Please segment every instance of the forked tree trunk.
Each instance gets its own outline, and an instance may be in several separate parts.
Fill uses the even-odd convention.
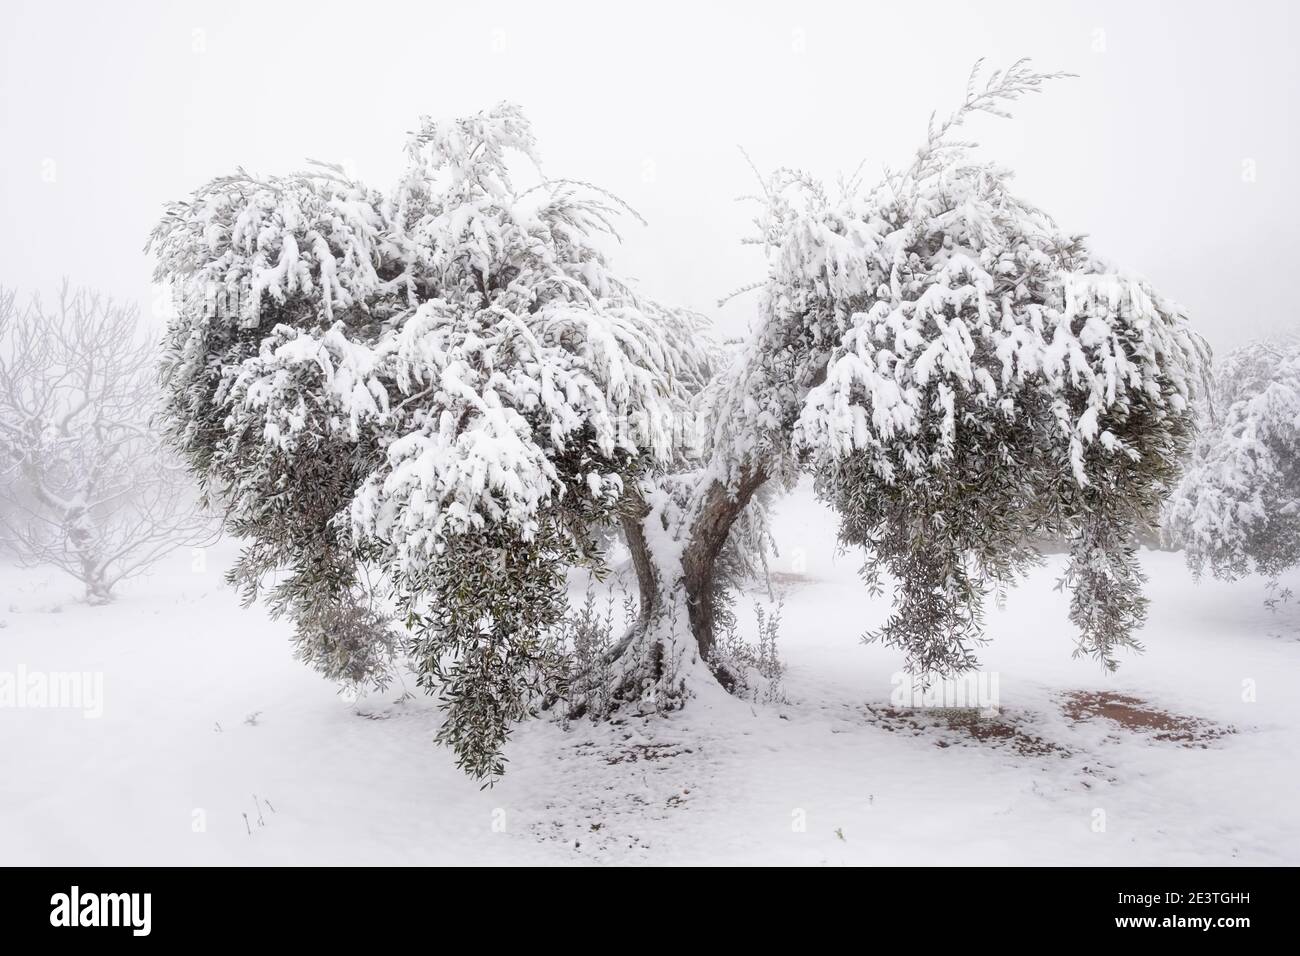
[[[659,570],[647,542],[645,522],[657,520],[644,505],[623,519],[623,528],[638,581],[640,613],[636,624],[610,654],[621,662],[619,684],[614,697],[624,700],[644,694],[647,688],[654,688],[657,695],[665,679],[668,636],[672,609],[683,602],[687,610],[687,626],[699,658],[709,665],[714,657],[716,572],[717,561],[731,528],[768,476],[758,469],[746,470],[734,491],[717,482],[710,485],[692,523],[682,553],[680,570],[671,578]],[[730,677],[714,670],[715,675],[729,689]],[[676,688],[666,688],[670,698],[676,696]]]
[[[769,477],[761,465],[752,462],[740,471],[739,479],[730,487],[713,480],[696,511],[681,553],[680,569],[668,580],[660,573],[647,544],[645,522],[657,520],[642,502],[622,521],[638,580],[641,608],[638,622],[610,653],[608,660],[619,660],[621,676],[614,697],[626,700],[630,687],[662,683],[664,646],[673,626],[670,613],[684,597],[690,634],[699,657],[729,692],[734,684],[731,675],[722,673],[715,658],[716,632],[717,561],[734,524]],[[829,351],[810,360],[797,385],[800,398],[825,381]]]

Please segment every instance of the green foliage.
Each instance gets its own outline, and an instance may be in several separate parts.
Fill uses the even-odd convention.
[[[420,685],[437,695],[447,714],[436,740],[453,748],[458,766],[476,778],[494,778],[504,772],[505,760],[501,751],[513,725],[533,713],[543,694],[557,690],[566,666],[564,654],[553,635],[568,610],[565,567],[579,558],[569,537],[553,528],[529,541],[492,531],[454,539],[441,557],[407,585],[428,599],[428,611],[411,613],[407,623],[412,635],[406,651],[418,671]]]

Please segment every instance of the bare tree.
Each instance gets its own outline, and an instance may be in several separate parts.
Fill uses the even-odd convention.
[[[117,583],[139,573],[173,549],[205,543],[214,537],[214,521],[200,509],[181,464],[168,453],[150,424],[156,396],[153,348],[140,334],[138,310],[82,289],[73,290],[65,280],[52,309],[36,295],[21,305],[14,290],[0,287],[0,526],[0,540],[26,565],[54,565],[82,581],[89,603],[107,603]]]

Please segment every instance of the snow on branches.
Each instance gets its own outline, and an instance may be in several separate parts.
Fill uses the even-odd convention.
[[[769,261],[760,328],[745,360],[718,382],[715,473],[732,486],[756,468],[778,476],[809,468],[842,520],[842,541],[867,548],[866,579],[874,587],[883,568],[896,577],[896,613],[876,636],[907,651],[909,663],[926,672],[973,666],[970,645],[981,640],[980,606],[989,587],[1004,583],[1033,559],[1032,541],[1046,535],[1074,541],[1067,578],[1074,586],[1073,618],[1081,631],[1080,649],[1114,666],[1113,647],[1130,644],[1144,607],[1131,537],[1152,522],[1190,436],[1193,387],[1206,351],[1181,311],[1136,277],[1112,270],[1088,252],[1081,238],[1063,234],[1047,215],[1013,195],[1009,171],[970,159],[970,145],[950,137],[974,111],[1005,115],[1001,106],[1051,79],[1019,63],[979,87],[973,74],[964,105],[931,133],[911,166],[868,189],[850,179],[835,196],[806,174],[782,169],[765,181],[757,227]]]
[[[735,581],[762,568],[771,491],[807,473],[841,517],[841,541],[865,548],[868,585],[888,570],[895,582],[895,612],[878,635],[927,673],[971,666],[984,598],[1036,558],[1035,543],[1046,536],[1071,540],[1072,613],[1083,650],[1114,666],[1114,648],[1132,644],[1145,608],[1132,538],[1152,521],[1191,435],[1193,388],[1205,350],[1180,310],[1139,279],[1112,269],[1011,190],[1008,170],[975,161],[956,133],[974,113],[1006,115],[1006,106],[1054,77],[1020,63],[969,85],[961,108],[931,129],[911,165],[868,187],[856,174],[833,193],[807,174],[784,168],[761,180],[756,239],[768,257],[756,327],[731,355],[712,342],[705,320],[637,296],[610,268],[603,253],[626,206],[588,183],[541,177],[531,127],[511,105],[447,123],[424,120],[407,144],[407,168],[391,193],[377,193],[324,164],[285,178],[223,177],[170,207],[152,237],[161,276],[186,287],[164,363],[171,437],[252,544],[233,576],[252,598],[267,571],[291,569],[270,593],[272,609],[296,619],[300,655],[336,679],[382,681],[389,658],[402,651],[449,713],[439,735],[474,775],[497,775],[510,725],[576,683],[576,709],[674,706],[691,693],[683,678],[702,662],[725,687],[737,682],[714,648]],[[632,630],[592,667],[616,685],[590,694],[591,674],[574,674],[555,645],[566,611],[564,567],[599,564],[598,541],[619,524],[638,576],[641,611]]]
[[[322,166],[289,177],[257,178],[242,172],[201,187],[188,202],[171,204],[152,237],[160,279],[180,283],[182,305],[169,330],[165,374],[173,439],[254,543],[235,575],[253,596],[260,576],[282,563],[296,571],[273,595],[273,607],[298,619],[300,652],[335,677],[372,680],[383,663],[358,647],[365,664],[354,666],[326,628],[303,632],[321,600],[369,608],[376,600],[354,568],[368,563],[391,575],[403,619],[433,607],[421,626],[423,671],[432,676],[447,653],[513,667],[535,663],[547,618],[516,627],[528,613],[498,607],[494,626],[471,614],[444,615],[457,584],[434,565],[480,545],[490,551],[587,561],[592,526],[612,519],[630,479],[672,455],[672,429],[689,394],[710,374],[710,347],[699,347],[699,320],[642,299],[609,270],[601,248],[625,207],[594,186],[539,177],[532,131],[517,107],[506,105],[446,124],[424,120],[408,143],[408,168],[387,197],[352,181],[339,168]],[[531,590],[483,565],[493,594],[525,597]],[[516,187],[520,164],[533,167],[531,186]],[[391,635],[377,632],[373,642],[392,647]],[[551,576],[548,594],[564,585]]]
[[[1201,428],[1187,472],[1166,507],[1165,532],[1172,542],[1184,548],[1189,565],[1199,574],[1207,565],[1216,576],[1231,579],[1254,571],[1273,577],[1300,563],[1300,341],[1254,343],[1231,352],[1216,368],[1212,387],[1202,406]]]

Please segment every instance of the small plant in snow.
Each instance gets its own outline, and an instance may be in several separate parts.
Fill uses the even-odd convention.
[[[1290,602],[1294,595],[1291,588],[1283,587],[1275,580],[1269,580],[1266,585],[1268,596],[1264,602],[1265,607],[1273,613],[1277,613],[1279,609]]]
[[[755,642],[747,642],[741,634],[733,617],[724,628],[720,637],[716,661],[720,672],[733,682],[728,689],[734,694],[761,703],[780,703],[785,701],[781,680],[786,669],[780,658],[778,647],[784,603],[779,601],[769,612],[760,602],[755,601],[753,607],[757,628]]]
[[[597,599],[594,577],[589,580],[583,603],[567,615],[560,630],[569,656],[570,672],[565,686],[558,689],[568,695],[573,704],[570,715],[577,717],[589,712],[604,713],[608,707],[608,694],[615,647],[619,637],[635,624],[636,616],[635,600],[625,590],[616,615],[616,595],[612,589],[608,592],[603,603]]]

